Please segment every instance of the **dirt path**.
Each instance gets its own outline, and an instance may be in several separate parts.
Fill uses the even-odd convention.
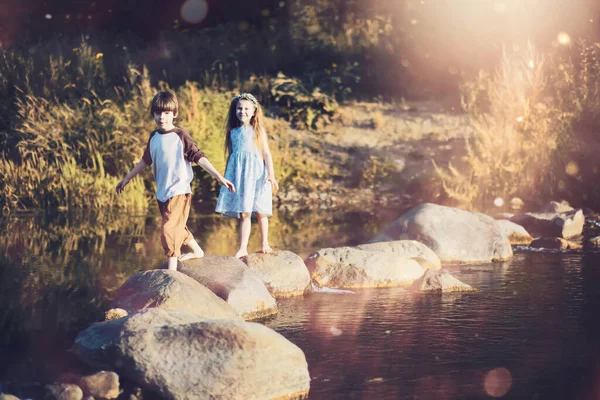
[[[322,133],[292,130],[288,134],[310,149],[315,163],[326,169],[315,188],[304,195],[294,188],[283,188],[279,195],[280,205],[291,209],[309,204],[317,204],[322,208],[339,207],[350,210],[382,206],[387,207],[409,208],[423,201],[434,201],[443,195],[434,168],[432,159],[440,166],[446,166],[449,161],[459,162],[465,153],[464,138],[470,132],[464,115],[450,108],[446,108],[430,102],[397,105],[374,103],[358,103],[341,107],[338,118]]]

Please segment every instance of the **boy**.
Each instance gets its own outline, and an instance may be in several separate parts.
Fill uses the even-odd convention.
[[[193,178],[192,162],[197,164],[209,173],[222,185],[231,191],[235,191],[234,185],[217,171],[206,157],[198,148],[187,131],[173,125],[173,119],[177,117],[178,111],[178,104],[176,96],[169,92],[160,92],[153,99],[151,105],[151,114],[159,128],[151,134],[142,159],[123,179],[116,187],[117,193],[121,193],[127,184],[148,165],[153,165],[153,173],[156,184],[156,195],[158,204],[162,217],[162,223],[161,242],[168,260],[168,269],[177,270],[177,261],[203,257],[204,253],[186,226],[191,204],[191,189],[190,184]],[[181,255],[181,245],[188,245],[193,252]]]

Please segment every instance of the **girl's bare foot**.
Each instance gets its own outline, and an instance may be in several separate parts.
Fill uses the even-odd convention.
[[[261,253],[269,253],[273,252],[273,249],[267,244],[265,244],[261,246]]]
[[[180,261],[183,261],[193,259],[201,258],[205,255],[204,254],[203,250],[199,250],[201,251],[196,251],[188,253],[182,254],[179,258]]]
[[[247,250],[241,250],[241,249],[236,252],[235,257],[239,259],[244,257],[248,255],[248,254]]]

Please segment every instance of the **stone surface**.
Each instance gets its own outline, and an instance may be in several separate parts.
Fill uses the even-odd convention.
[[[414,240],[396,240],[394,241],[370,243],[356,246],[357,249],[368,251],[380,251],[393,253],[398,257],[411,259],[415,259],[426,269],[441,269],[441,261],[435,252],[422,243]]]
[[[410,210],[369,241],[376,242],[396,240],[416,240],[426,245],[439,257],[442,263],[475,263],[507,261],[513,257],[512,249],[509,242],[494,219],[486,215],[429,203],[425,203]]]
[[[85,376],[80,379],[79,385],[85,394],[89,395],[97,399],[115,399],[119,396],[120,392],[119,376],[115,372],[109,371],[101,371],[91,375]]]
[[[510,220],[522,226],[534,237],[561,237],[567,239],[581,235],[582,233],[585,220],[582,210],[557,213],[527,213],[518,215]]]
[[[122,308],[131,313],[147,308],[159,308],[169,310],[179,310],[189,312],[210,319],[240,319],[238,313],[222,299],[217,296],[209,289],[188,276],[178,271],[162,270],[151,270],[138,273],[129,278],[118,290],[112,303],[112,308]]]
[[[305,294],[310,288],[310,275],[304,261],[297,255],[289,251],[281,250],[269,254],[257,253],[249,254],[245,259],[246,265],[260,277],[273,297],[278,298],[283,298],[301,295]]]
[[[301,349],[273,330],[261,324],[242,321],[212,320],[191,321],[200,317],[187,313],[157,309],[148,309],[119,320],[101,323],[108,324],[122,323],[120,331],[102,346],[94,346],[97,351],[102,351],[117,372],[146,389],[156,392],[163,398],[178,399],[264,399],[293,398],[308,393],[310,381],[306,359]],[[96,337],[97,333],[90,333],[98,327],[92,326],[78,336],[74,350],[78,356],[80,348],[89,336]]]
[[[44,388],[46,389],[46,394],[45,399],[50,400],[82,400],[83,396],[83,391],[79,386],[72,384],[61,384],[57,383],[55,384],[48,385]]]
[[[125,317],[129,314],[126,310],[119,308],[113,308],[105,312],[105,321],[108,321]]]
[[[503,233],[508,239],[511,245],[527,245],[533,241],[533,237],[521,226],[511,221],[507,220],[497,220],[497,223]]]
[[[580,249],[583,247],[579,244],[559,237],[552,238],[538,238],[531,242],[530,247],[535,248],[545,249],[566,250],[571,250]]]
[[[417,279],[412,286],[410,290],[428,293],[441,293],[464,292],[474,292],[478,290],[471,286],[462,282],[451,275],[449,271],[445,270],[427,270],[421,278]]]
[[[189,276],[208,288],[214,293],[229,304],[243,319],[250,320],[277,314],[276,301],[270,294],[261,278],[241,261],[234,257],[206,255],[205,257],[181,262],[178,268],[179,271]]]
[[[77,336],[71,350],[80,360],[93,367],[99,369],[110,370],[114,370],[114,345],[124,328],[125,324],[129,326],[137,324],[145,326],[164,325],[173,325],[191,323],[197,322],[205,319],[197,315],[181,311],[171,311],[167,312],[164,310],[149,308],[123,318],[93,324]]]
[[[351,247],[321,249],[307,258],[306,264],[310,271],[312,280],[317,287],[342,288],[380,287],[408,286],[423,274],[424,269],[417,261],[401,257],[390,252],[360,250]]]

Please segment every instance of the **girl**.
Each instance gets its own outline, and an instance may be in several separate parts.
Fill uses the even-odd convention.
[[[225,152],[227,156],[227,162],[225,177],[234,184],[237,191],[233,192],[222,186],[216,208],[217,212],[227,216],[239,218],[239,239],[240,245],[235,257],[240,258],[248,254],[247,246],[250,234],[252,212],[257,216],[261,243],[261,252],[266,253],[273,252],[268,242],[268,217],[272,215],[272,189],[278,190],[278,184],[275,178],[272,157],[268,146],[266,132],[263,125],[264,116],[261,107],[255,97],[248,93],[243,93],[232,98],[227,117],[225,131]]]

